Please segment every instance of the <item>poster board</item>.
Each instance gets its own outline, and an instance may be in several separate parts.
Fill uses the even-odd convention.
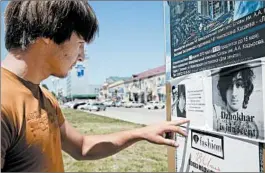
[[[167,120],[175,120],[187,117],[192,122],[182,127],[189,133],[187,138],[177,135],[173,136],[180,145],[179,149],[168,147],[168,172],[224,172],[228,171],[243,172],[264,172],[263,163],[265,155],[264,148],[265,136],[264,132],[265,120],[265,1],[164,1],[165,44],[167,92]]]

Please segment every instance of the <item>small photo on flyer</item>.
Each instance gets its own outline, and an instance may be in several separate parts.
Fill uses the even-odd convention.
[[[185,86],[184,84],[181,84],[177,85],[173,85],[172,88],[172,96],[174,104],[174,108],[173,108],[176,113],[177,117],[187,118],[186,117],[186,93]]]
[[[218,70],[212,70],[212,80],[213,110],[213,130],[230,134],[249,138],[254,139],[264,140],[264,118],[263,101],[262,80],[265,76],[262,76],[262,65],[261,61],[255,61],[247,63],[240,64],[223,68]]]

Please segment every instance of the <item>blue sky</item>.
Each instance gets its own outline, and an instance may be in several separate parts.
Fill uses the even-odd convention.
[[[99,35],[96,37],[95,41],[87,46],[87,50],[90,60],[89,74],[91,83],[96,84],[102,84],[107,77],[112,76],[131,76],[132,74],[141,72],[164,64],[164,41],[163,18],[163,1],[108,1],[91,1],[90,3],[98,18],[99,22]],[[1,30],[1,61],[5,58],[6,51],[4,47],[4,28],[3,18],[2,16]],[[1,2],[1,17],[8,2]]]

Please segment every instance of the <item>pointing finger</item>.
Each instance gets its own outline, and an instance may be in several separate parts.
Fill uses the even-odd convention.
[[[169,123],[172,125],[176,125],[177,126],[190,122],[190,120],[185,118],[183,118],[183,119],[171,121]]]

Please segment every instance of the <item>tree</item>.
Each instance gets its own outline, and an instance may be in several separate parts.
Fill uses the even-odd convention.
[[[46,84],[42,84],[42,87],[46,88],[48,91],[49,89]]]
[[[51,93],[52,93],[55,98],[57,98],[56,94],[54,94],[56,93],[52,91]]]

